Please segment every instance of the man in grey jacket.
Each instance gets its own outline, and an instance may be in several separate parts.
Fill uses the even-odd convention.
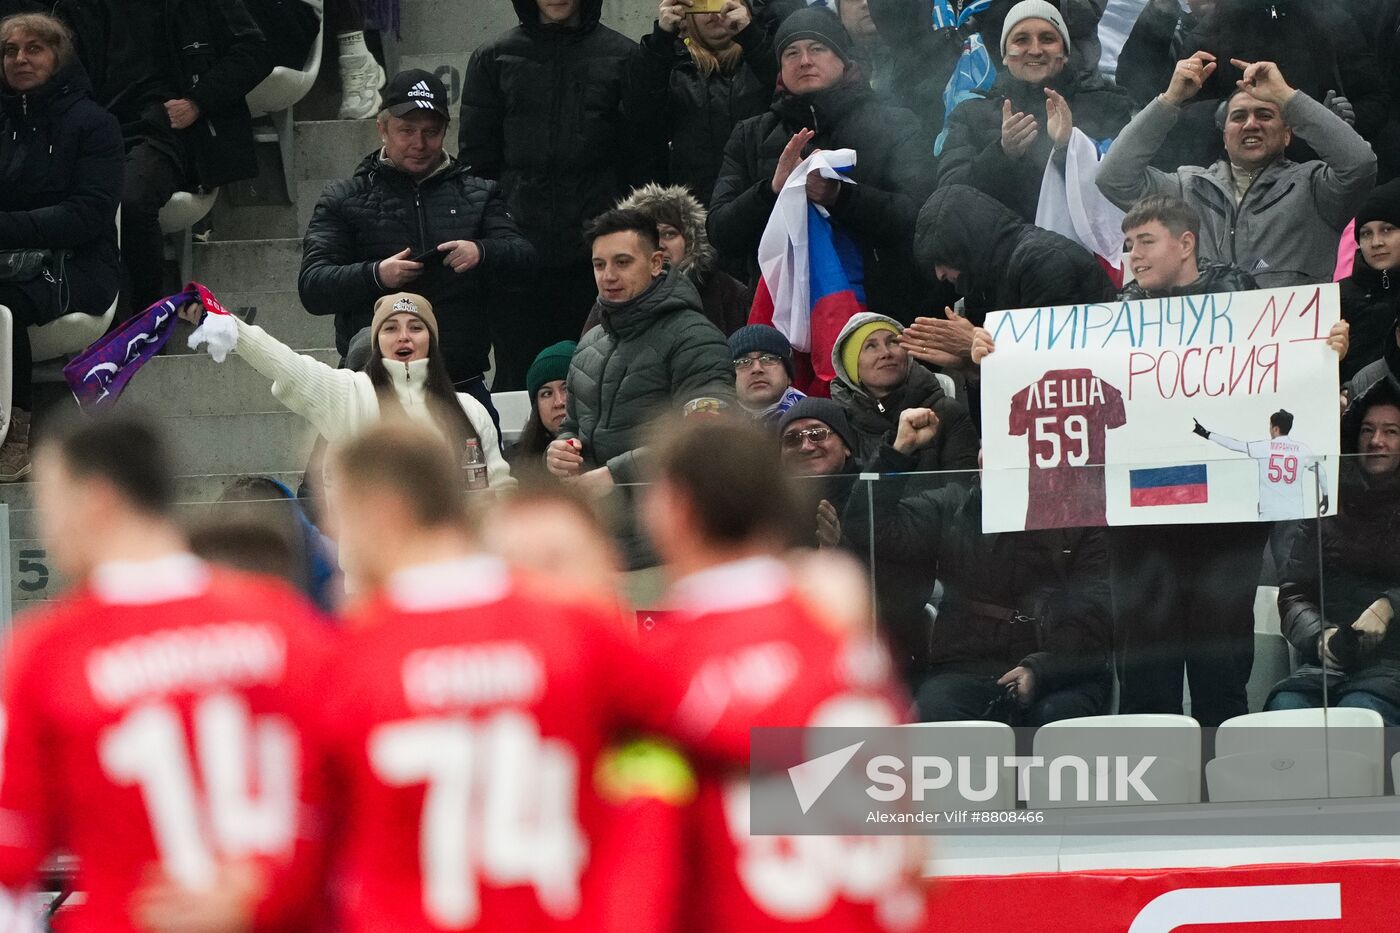
[[[602,323],[585,334],[572,359],[567,380],[569,395],[567,414],[559,434],[547,450],[546,467],[559,478],[578,477],[584,486],[606,487],[638,481],[638,454],[644,430],[653,420],[699,399],[712,399],[727,405],[734,400],[734,368],[724,335],[702,314],[700,297],[686,275],[664,264],[653,217],[631,210],[610,210],[595,218],[586,236],[590,241]]]
[[[1177,64],[1168,89],[1145,107],[1119,135],[1100,165],[1095,184],[1106,198],[1125,210],[1146,194],[1167,194],[1182,198],[1202,215],[1200,254],[1204,259],[1231,263],[1249,273],[1262,288],[1331,280],[1340,232],[1359,209],[1375,183],[1377,160],[1369,145],[1350,126],[1317,101],[1289,86],[1275,64],[1232,62],[1245,72],[1238,91],[1226,101],[1221,123],[1226,154],[1211,167],[1182,166],[1174,173],[1163,172],[1148,165],[1179,117],[1183,105],[1195,95],[1217,66],[1213,55],[1199,52]],[[1323,158],[1299,164],[1288,160],[1283,153],[1295,132]]]

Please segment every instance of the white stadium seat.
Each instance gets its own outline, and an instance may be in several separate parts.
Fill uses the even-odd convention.
[[[1060,756],[1074,756],[1091,763],[1097,758],[1107,757],[1114,770],[1109,782],[1110,790],[1117,784],[1115,758],[1123,756],[1130,760],[1129,766],[1147,756],[1155,757],[1145,781],[1160,804],[1200,803],[1201,755],[1201,734],[1199,724],[1189,716],[1169,714],[1130,714],[1077,718],[1051,723],[1038,729],[1033,742],[1033,755],[1048,761]],[[1029,806],[1034,809],[1086,806],[1136,805],[1137,801],[1077,803],[1072,800],[1051,800],[1048,767],[1031,770]],[[1072,772],[1066,771],[1066,781],[1072,780]]]
[[[1014,730],[1007,724],[980,720],[915,723],[911,727],[936,733],[936,754],[951,761],[964,755],[977,763],[991,757],[1002,759],[1016,755]],[[979,803],[965,800],[958,792],[956,783],[945,788],[925,791],[924,809],[1013,810],[1017,807],[1015,767],[1001,768],[998,778],[997,794],[987,801]],[[977,779],[972,786],[980,787],[984,768],[973,767]],[[918,750],[935,748],[933,743],[926,743],[920,739]]]
[[[218,190],[206,193],[176,192],[160,210],[159,219],[162,232],[169,237],[178,237],[177,256],[180,268],[181,287],[193,279],[192,226],[208,215],[217,198]]]
[[[273,124],[271,134],[257,133],[258,142],[277,142],[281,157],[283,174],[289,197],[293,195],[294,163],[294,131],[293,108],[310,91],[316,80],[321,66],[324,35],[323,21],[302,70],[276,66],[269,75],[247,95],[246,102],[253,117],[268,116]]]
[[[530,397],[527,391],[492,393],[492,401],[500,417],[500,432],[503,443],[513,443],[518,439],[530,415]]]
[[[1212,801],[1278,800],[1380,795],[1384,789],[1384,721],[1378,713],[1366,709],[1335,708],[1264,712],[1235,717],[1221,724],[1216,734],[1215,759],[1205,766],[1209,796]]]

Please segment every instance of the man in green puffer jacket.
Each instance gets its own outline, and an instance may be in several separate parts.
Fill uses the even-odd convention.
[[[640,481],[642,434],[651,421],[668,412],[677,412],[696,399],[715,399],[732,405],[734,394],[734,366],[723,334],[701,313],[702,301],[688,277],[665,264],[654,219],[634,210],[611,210],[595,218],[587,236],[591,243],[601,322],[584,336],[572,359],[567,378],[568,412],[559,434],[546,452],[546,466],[558,478],[577,477],[580,485],[601,488]]]

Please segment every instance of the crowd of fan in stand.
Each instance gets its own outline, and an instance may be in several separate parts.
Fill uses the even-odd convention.
[[[748,833],[748,728],[818,723],[859,708],[858,724],[985,718],[1030,725],[1108,712],[1116,675],[1119,712],[1181,712],[1184,673],[1195,718],[1210,726],[1247,711],[1256,586],[1271,577],[1300,667],[1266,701],[1275,710],[1336,704],[1365,707],[1400,723],[1400,638],[1388,629],[1400,600],[1400,335],[1389,272],[1399,265],[1397,3],[1312,8],[1298,1],[1147,2],[1109,80],[1102,75],[1092,2],[937,3],[891,0],[802,5],[728,0],[717,14],[667,0],[639,46],[599,23],[602,0],[515,0],[521,24],[474,53],[463,86],[456,158],[443,150],[452,115],[446,87],[427,71],[396,74],[376,99],[381,146],[319,199],[306,234],[298,289],[309,313],[333,315],[342,366],[329,367],[239,320],[237,353],[326,439],[307,472],[308,510],[268,479],[239,483],[217,523],[188,538],[173,520],[173,480],[160,437],[134,417],[52,427],[35,454],[44,537],[73,590],[20,626],[6,657],[0,873],[16,917],[43,858],[59,848],[78,856],[84,903],[58,922],[98,930],[348,929],[919,929],[918,853],[894,840],[823,837],[800,844]],[[1321,521],[982,533],[977,373],[995,343],[979,325],[995,310],[1336,281],[1344,318],[1328,337],[1341,362],[1344,451],[1336,516]],[[203,146],[251,85],[258,28],[226,31],[240,0],[191,1],[181,28],[215,30],[208,57],[135,63],[130,36],[95,31],[78,3],[3,23],[0,236],[68,259],[66,292],[48,276],[0,279],[0,297],[24,325],[111,302],[125,261],[133,297],[162,291],[132,256],[170,190],[239,177],[238,154]],[[792,171],[816,150],[856,149],[851,185],[813,172],[803,186],[858,274],[862,304],[817,360],[750,315],[760,241]],[[1098,147],[1097,191],[1123,212],[1125,285],[1080,243],[1035,225],[1044,166],[1062,161],[1076,130]],[[532,403],[524,435],[504,451],[490,391],[525,387]],[[28,420],[17,413],[0,470],[11,481],[29,474]],[[343,621],[332,627],[288,587],[221,568],[228,563],[282,574]],[[639,636],[622,593],[670,616]],[[143,109],[123,115],[110,82],[143,88]],[[854,559],[874,551],[875,621]],[[19,337],[15,404],[28,402],[27,355]],[[975,64],[994,66],[995,79],[951,93]],[[863,472],[904,476],[852,495]],[[1288,435],[1292,417],[1280,410],[1269,434]],[[289,520],[269,538],[267,513]]]

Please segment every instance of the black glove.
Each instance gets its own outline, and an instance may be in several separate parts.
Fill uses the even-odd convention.
[[[1205,439],[1209,439],[1211,432],[1203,427],[1198,420],[1193,419],[1194,428],[1193,429],[1193,433]]]

